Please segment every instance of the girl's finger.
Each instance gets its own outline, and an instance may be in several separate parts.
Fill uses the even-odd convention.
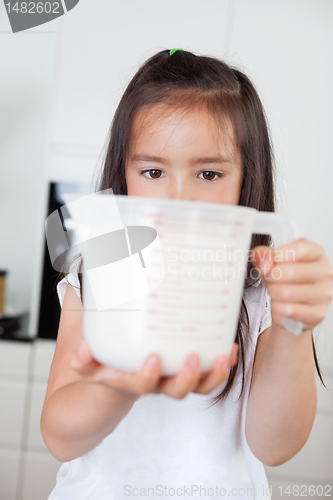
[[[71,360],[71,366],[77,371],[82,374],[86,373],[88,374],[96,365],[100,365],[92,356],[89,348],[86,342],[82,340],[78,347],[77,347]]]
[[[331,300],[333,296],[332,280],[321,281],[321,282],[309,285],[305,284],[288,284],[272,283],[268,282],[267,287],[267,291],[272,300],[283,302],[317,304],[327,302]]]
[[[142,368],[138,374],[134,374],[133,382],[133,386],[136,390],[136,394],[144,394],[152,392],[156,392],[156,390],[161,378],[161,371],[162,365],[160,357],[156,354],[150,354],[146,360]],[[132,382],[130,379],[132,377],[129,377],[129,381]]]
[[[231,355],[230,356],[224,355],[219,356],[214,364],[213,368],[203,379],[199,384],[195,391],[192,392],[203,394],[208,394],[217,387],[228,377],[229,373],[231,367],[235,365],[237,361],[237,357],[238,345],[234,344]]]
[[[78,372],[85,381],[100,383],[110,386],[115,389],[138,395],[153,391],[159,381],[160,377],[161,363],[159,357],[153,354],[148,357],[140,372],[136,373],[127,372],[111,367],[103,365],[93,358],[86,342],[83,340],[76,350],[71,363],[72,367]]]
[[[230,356],[224,355],[220,355],[217,359],[214,364],[213,368],[200,382],[197,387],[193,392],[201,394],[208,394],[214,389],[222,383],[228,376],[231,364],[230,363]]]
[[[161,381],[158,387],[158,392],[161,392],[169,396],[177,399],[181,399],[185,397],[188,393],[194,390],[197,386],[201,376],[200,369],[200,357],[196,354],[192,354],[187,357],[185,361],[182,369],[177,375],[163,379]]]
[[[326,315],[328,307],[328,303],[326,304],[318,304],[314,305],[295,303],[288,303],[273,301],[271,301],[272,320],[284,328],[283,317],[291,318],[297,321],[301,321],[303,324],[309,328],[313,328],[323,321]]]
[[[313,283],[333,278],[329,264],[320,262],[306,263],[294,262],[296,263],[282,263],[276,264],[272,270],[267,274],[262,271],[262,276],[265,282],[265,284],[277,282],[282,283]]]
[[[117,390],[138,396],[151,392],[155,392],[157,386],[161,377],[161,361],[158,355],[152,353],[146,360],[143,366],[139,372],[135,373],[118,370],[111,367],[104,366],[94,375],[94,380],[109,386]]]
[[[71,365],[84,381],[89,382],[102,383],[106,380],[117,379],[122,372],[114,368],[103,365],[97,361],[92,357],[89,361],[87,358],[83,360],[77,356],[73,358]]]
[[[325,253],[323,248],[319,245],[305,238],[300,238],[287,245],[282,246],[274,251],[274,260],[277,262],[282,262],[280,261],[289,262],[314,261],[325,257]]]

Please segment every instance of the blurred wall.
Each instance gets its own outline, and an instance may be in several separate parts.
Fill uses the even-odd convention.
[[[6,305],[16,311],[26,310],[30,308],[35,269],[38,264],[36,257],[39,248],[41,228],[39,215],[43,207],[44,180],[46,168],[45,155],[49,137],[48,128],[50,121],[51,90],[52,86],[55,54],[56,24],[53,22],[25,33],[12,34],[3,2],[0,5],[0,233],[1,237],[0,254],[0,268],[9,271],[6,289]]]

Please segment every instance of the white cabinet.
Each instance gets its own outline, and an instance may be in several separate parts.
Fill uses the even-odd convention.
[[[4,341],[0,342],[0,443],[0,500],[46,500],[55,485],[56,475],[61,463],[54,459],[45,446],[40,431],[40,417],[47,385],[47,381],[56,341],[41,340],[32,342]]]
[[[27,391],[28,370],[32,344],[6,341],[1,341],[0,346],[0,445],[0,500],[16,500],[16,493],[19,482],[19,477],[22,463],[21,460],[21,452],[22,436],[25,416],[24,412],[25,408]]]
[[[32,449],[38,451],[47,451],[46,445],[44,443],[40,430],[40,418],[45,395],[46,391],[47,384],[44,382],[38,382],[34,381],[32,385],[30,404],[30,415],[27,438],[27,448]]]
[[[7,448],[0,448],[0,486],[1,484],[0,493],[0,500],[16,500],[16,491],[18,484],[18,478],[20,459],[20,451]]]
[[[20,500],[46,500],[54,487],[58,470],[61,464],[56,460],[47,452],[28,451],[26,455],[25,468],[22,483],[23,487],[20,496]]]
[[[24,409],[27,381],[23,380],[18,380],[2,379],[0,382],[0,399],[1,403],[0,422],[0,446],[6,448],[10,448],[19,449],[22,437],[22,432]]]
[[[0,347],[0,378],[3,379],[9,378],[10,379],[26,380],[27,375],[30,350],[31,344],[29,343],[22,342],[2,341]]]
[[[55,341],[40,339],[34,343],[34,361],[32,369],[32,380],[30,400],[30,415],[27,432],[27,449],[35,451],[41,451],[48,452],[41,435],[40,428],[40,418],[46,390],[48,377],[53,357],[55,346]]]

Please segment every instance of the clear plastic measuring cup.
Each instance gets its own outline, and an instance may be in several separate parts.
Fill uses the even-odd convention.
[[[149,354],[155,352],[162,357],[162,375],[172,375],[179,371],[186,356],[191,352],[198,352],[203,372],[209,371],[218,355],[230,353],[235,338],[252,234],[271,234],[276,248],[300,237],[297,228],[290,218],[276,213],[260,212],[251,208],[213,203],[119,195],[113,195],[111,189],[102,192],[70,201],[70,197],[65,198],[69,212],[74,221],[83,256],[83,276],[84,334],[93,355],[99,362],[127,371],[138,371]],[[297,335],[302,331],[302,323],[287,319],[288,329]]]

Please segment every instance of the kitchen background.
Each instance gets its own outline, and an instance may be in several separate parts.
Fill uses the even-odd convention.
[[[30,30],[12,35],[3,2],[0,8],[0,269],[7,269],[5,301],[7,313],[15,316],[29,311],[29,322],[24,331],[32,338],[38,330],[44,247],[44,222],[46,217],[50,182],[68,182],[93,184],[101,166],[110,123],[119,99],[127,83],[138,67],[147,57],[164,48],[182,47],[196,53],[217,56],[243,69],[254,81],[266,109],[272,133],[278,171],[278,210],[293,216],[304,235],[322,245],[333,264],[333,170],[332,166],[333,74],[332,56],[333,42],[333,2],[329,0],[171,0],[164,2],[153,0],[81,0],[73,10],[56,20]],[[40,338],[33,341],[0,340],[0,500],[46,500],[55,483],[55,477],[60,465],[49,453],[40,436],[39,419],[55,344],[54,340]],[[309,441],[297,456],[281,467],[266,468],[274,499],[301,495],[302,491],[314,498],[333,495],[333,303],[328,316],[316,331],[318,356],[328,390],[318,384],[318,411]],[[42,337],[49,337],[44,326]]]

